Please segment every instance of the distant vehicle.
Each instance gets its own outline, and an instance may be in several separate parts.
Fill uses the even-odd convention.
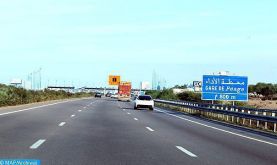
[[[111,97],[113,95],[111,93],[107,93],[106,96],[107,97]]]
[[[134,105],[134,109],[143,108],[149,108],[151,110],[155,109],[154,108],[154,101],[151,96],[147,95],[140,95],[142,96],[138,96],[135,101]]]
[[[118,94],[116,93],[117,94],[113,94],[112,93],[111,98],[118,99]]]
[[[102,97],[102,94],[100,93],[96,93],[95,96],[96,99],[97,97],[100,98]]]
[[[120,84],[118,86],[118,100],[121,101],[131,101],[131,91],[132,87],[131,86],[131,82],[120,82]]]

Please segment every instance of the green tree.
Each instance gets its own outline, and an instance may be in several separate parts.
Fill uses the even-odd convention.
[[[181,93],[177,95],[180,100],[189,101],[197,102],[201,102],[202,101],[201,99],[201,95],[200,93],[188,92],[185,92]]]
[[[272,97],[276,92],[275,85],[268,83],[269,84],[265,83],[259,83],[255,86],[255,90],[257,93],[262,95],[265,96],[266,99],[272,98]]]
[[[249,93],[253,93],[256,92],[256,85],[249,85],[248,90]]]
[[[162,91],[158,94],[157,98],[161,99],[170,100],[177,100],[178,99],[177,95],[174,94],[172,89],[167,89]]]
[[[176,85],[172,88],[181,89],[187,89],[187,85],[185,84],[183,85]]]

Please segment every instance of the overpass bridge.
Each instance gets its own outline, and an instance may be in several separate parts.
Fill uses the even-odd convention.
[[[48,86],[47,89],[51,90],[55,90],[57,91],[62,90],[68,92],[102,92],[106,93],[107,91],[112,92],[110,91],[115,91],[119,90],[117,88],[103,87],[88,87],[76,88],[73,86]],[[150,91],[152,90],[138,89],[134,89],[133,87],[132,92],[137,92],[141,91],[146,92],[146,91]]]
[[[75,87],[71,86],[48,86],[47,89],[57,91],[64,91],[73,93],[75,89]]]
[[[89,90],[98,90],[102,91],[106,90],[107,91],[116,91],[119,89],[115,88],[104,88],[106,87],[95,88],[85,87],[82,89]],[[133,87],[132,91],[150,91],[152,90],[138,89],[134,89]]]

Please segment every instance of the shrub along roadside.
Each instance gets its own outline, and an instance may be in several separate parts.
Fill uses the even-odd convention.
[[[46,89],[42,91],[38,91],[28,90],[22,88],[18,88],[11,86],[0,84],[0,107],[5,106],[12,106],[16,105],[32,103],[46,101],[62,99],[73,98],[88,97],[92,96],[92,93],[71,93],[63,91],[54,91],[48,90]]]
[[[201,94],[199,93],[189,92],[185,92],[178,94],[174,94],[173,90],[171,89],[165,89],[167,90],[159,91],[147,91],[146,93],[147,95],[151,95],[154,99],[158,99],[171,100],[182,100],[186,101],[201,102]]]

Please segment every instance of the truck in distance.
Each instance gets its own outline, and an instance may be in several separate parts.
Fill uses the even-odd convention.
[[[120,82],[118,86],[118,100],[121,101],[131,101],[131,88],[132,90],[131,82]]]

